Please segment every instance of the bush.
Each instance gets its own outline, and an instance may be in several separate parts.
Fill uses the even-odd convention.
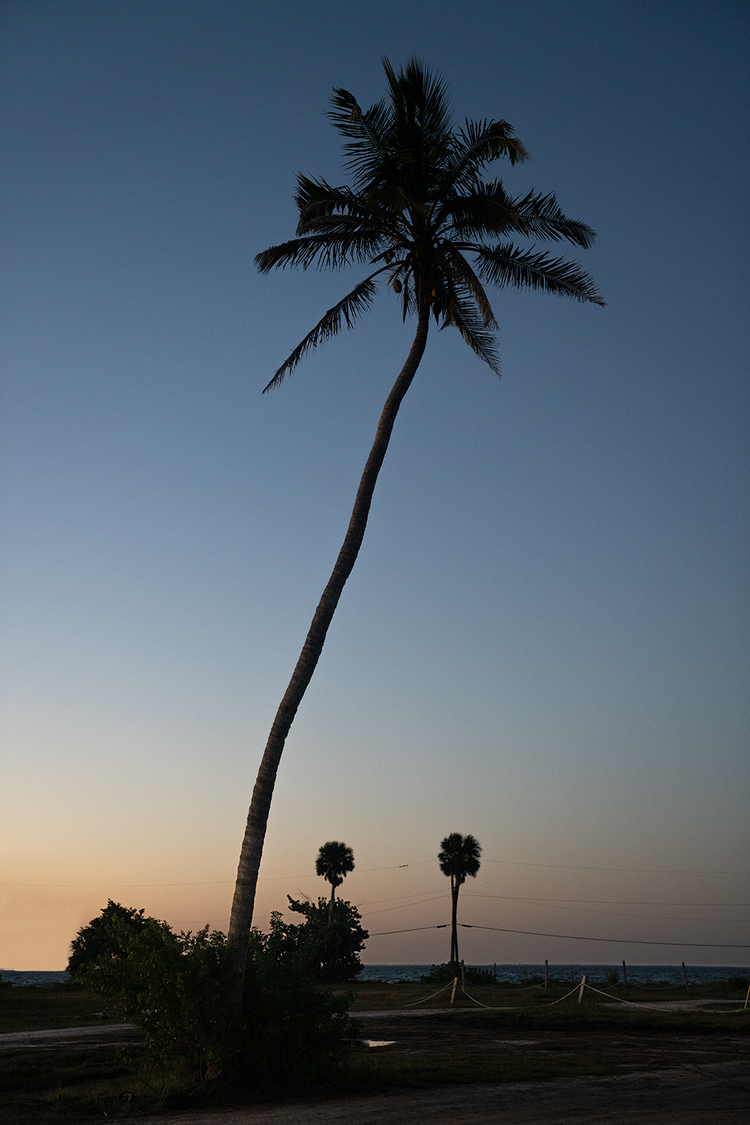
[[[72,978],[77,979],[82,973],[87,972],[101,960],[121,959],[126,955],[131,939],[139,934],[147,922],[143,909],[138,910],[127,908],[109,899],[106,907],[102,909],[100,916],[94,919],[86,926],[81,928],[72,943],[67,969]]]
[[[295,931],[306,927],[289,927],[274,911],[268,934],[252,931],[245,992],[245,1048],[250,1074],[256,1087],[273,1087],[281,1084],[306,1085],[323,1083],[341,1063],[355,1037],[356,1027],[347,1013],[349,996],[336,996],[316,984],[317,966],[314,944],[298,943]]]
[[[463,970],[464,979],[467,984],[478,986],[494,985],[496,983],[493,973],[489,970],[467,966],[462,967],[461,962],[449,962],[438,965],[433,965],[429,973],[424,975],[420,979],[423,984],[447,984],[457,977],[461,982]]]
[[[205,928],[198,933],[174,933],[166,923],[149,917],[135,934],[121,918],[112,920],[110,931],[126,952],[121,956],[103,955],[95,962],[79,972],[79,978],[90,990],[107,998],[123,1017],[130,1020],[142,1029],[149,1055],[158,1062],[173,1064],[200,1078],[222,1068],[226,1045],[225,1027],[221,1015],[222,1001],[229,979],[226,939],[222,933]]]
[[[335,899],[332,905],[324,898],[319,898],[318,903],[297,901],[288,896],[290,910],[305,916],[305,923],[298,925],[286,925],[277,917],[276,925],[284,929],[289,947],[298,949],[304,958],[308,959],[311,971],[319,980],[327,982],[340,982],[353,981],[363,969],[359,954],[370,934],[361,925],[361,916],[356,908],[347,900]]]
[[[109,949],[78,972],[80,981],[143,1030],[150,1063],[173,1068],[191,1080],[217,1079],[257,1091],[325,1081],[337,1067],[354,1035],[354,1026],[346,1013],[347,997],[335,997],[317,985],[313,949],[296,941],[293,931],[305,927],[286,927],[278,915],[272,915],[270,934],[251,933],[244,1006],[239,1026],[228,1028],[222,1011],[232,972],[225,934],[205,928],[197,933],[174,933],[167,923],[146,917],[135,933],[126,917],[117,914],[108,921]]]

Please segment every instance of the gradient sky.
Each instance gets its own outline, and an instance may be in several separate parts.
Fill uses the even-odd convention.
[[[346,86],[366,106],[385,94],[381,56],[400,66],[414,52],[447,78],[457,118],[505,117],[533,155],[527,166],[495,166],[511,192],[555,191],[564,210],[597,230],[596,248],[576,254],[609,301],[606,310],[533,294],[491,293],[500,324],[502,380],[478,361],[454,331],[435,333],[396,426],[361,553],[281,762],[261,871],[256,923],[293,895],[325,893],[313,861],[324,840],[345,840],[357,862],[343,889],[373,934],[364,956],[369,963],[445,961],[450,947],[446,929],[450,898],[435,857],[447,832],[473,833],[484,847],[481,873],[462,890],[461,921],[489,928],[460,931],[466,961],[748,964],[748,541],[747,360],[748,8],[743,2],[498,0],[306,4],[291,0],[1,0],[2,194],[2,776],[0,824],[0,967],[62,969],[72,937],[111,897],[185,928],[226,927],[247,805],[265,738],[338,548],[381,407],[414,332],[385,292],[359,327],[313,354],[275,394],[260,391],[295,344],[351,285],[351,276],[254,270],[254,254],[293,235],[295,173],[345,182],[338,136],[325,117],[331,87]],[[498,928],[615,939],[612,944],[500,933]]]

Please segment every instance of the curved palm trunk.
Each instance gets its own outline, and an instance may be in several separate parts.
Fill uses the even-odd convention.
[[[231,1020],[238,1015],[241,1007],[247,947],[252,921],[257,880],[275,778],[287,735],[319,659],[329,626],[345,584],[354,566],[363,538],[375,485],[389,442],[399,407],[415,375],[425,349],[429,325],[430,304],[422,302],[414,341],[406,361],[387,399],[380,418],[374,442],[361,479],[344,542],[315,613],[300,656],[273,723],[254,787],[239,862],[228,937],[233,950],[234,983],[227,999],[227,1017]]]

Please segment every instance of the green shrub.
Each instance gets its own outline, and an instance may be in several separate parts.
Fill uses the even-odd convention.
[[[494,985],[496,983],[494,975],[490,970],[467,966],[462,966],[460,962],[449,962],[432,966],[430,972],[420,978],[421,982],[427,984],[447,984],[457,977],[461,982],[463,973],[463,978],[467,984],[478,986]]]
[[[72,978],[76,979],[85,971],[87,972],[102,960],[121,959],[126,955],[131,939],[139,934],[147,922],[143,909],[138,910],[127,908],[109,899],[106,907],[102,909],[100,916],[94,919],[86,926],[81,928],[72,943],[67,969]]]
[[[121,919],[111,921],[110,931],[122,944],[126,954],[119,956],[104,955],[85,969],[79,970],[79,979],[93,992],[104,996],[121,1014],[142,1029],[149,1055],[158,1062],[174,1064],[201,1078],[222,1067],[226,1043],[225,1029],[221,1014],[222,1001],[229,979],[226,939],[222,933],[206,928],[197,933],[174,933],[166,923],[149,917],[135,935]]]
[[[169,1067],[191,1081],[220,1080],[224,1083],[258,1091],[325,1082],[340,1063],[354,1037],[354,1027],[347,1014],[347,997],[336,997],[318,985],[314,944],[296,941],[295,927],[285,926],[278,914],[272,916],[270,934],[253,931],[249,949],[244,1009],[238,1025],[228,1028],[222,1011],[232,972],[225,934],[207,928],[195,933],[174,933],[167,923],[146,917],[136,932],[124,916],[110,916],[107,926],[111,947],[77,973],[80,981],[143,1031],[150,1066]]]
[[[355,1037],[356,1027],[346,1012],[351,997],[345,995],[337,996],[316,983],[315,945],[295,944],[295,935],[289,931],[305,927],[288,927],[274,911],[268,934],[252,931],[245,992],[244,1041],[241,1062],[256,1088],[271,1088],[282,1084],[303,1085],[324,1083],[344,1059]]]
[[[321,896],[316,904],[310,901],[302,902],[288,897],[290,910],[305,916],[305,923],[298,925],[284,924],[278,916],[276,925],[285,929],[288,942],[310,961],[311,970],[319,980],[334,983],[353,981],[361,971],[362,965],[359,954],[364,947],[369,934],[361,925],[361,916],[356,908],[346,900],[336,899],[331,903]]]

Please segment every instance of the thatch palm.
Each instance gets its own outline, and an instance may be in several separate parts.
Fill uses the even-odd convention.
[[[452,915],[451,946],[450,962],[459,962],[457,927],[457,911],[459,891],[468,876],[476,877],[480,867],[481,846],[472,835],[463,836],[459,833],[453,833],[442,840],[438,857],[441,873],[450,877],[451,885]]]
[[[316,874],[325,878],[331,885],[331,894],[329,906],[329,922],[332,914],[336,888],[342,885],[345,876],[354,869],[354,859],[352,849],[343,843],[336,841],[329,841],[320,847],[316,862]]]
[[[376,267],[327,313],[277,370],[266,389],[277,386],[311,348],[349,326],[370,306],[380,282],[399,296],[404,316],[416,316],[416,333],[409,355],[386,401],[360,484],[344,542],[315,614],[294,673],[276,714],[256,781],[242,847],[230,926],[240,980],[253,911],[256,883],[276,773],[287,734],[319,659],[330,622],[362,542],[374,489],[398,410],[424,354],[431,314],[440,327],[454,326],[480,358],[499,371],[492,330],[498,327],[482,282],[540,290],[602,305],[592,280],[575,264],[508,241],[510,236],[570,242],[586,249],[595,237],[588,226],[565,217],[553,196],[531,192],[519,199],[510,198],[500,181],[482,182],[483,167],[503,156],[513,164],[527,158],[526,150],[505,121],[467,122],[463,128],[453,129],[444,85],[413,59],[400,74],[384,61],[389,97],[364,112],[350,92],[336,88],[329,117],[343,137],[352,186],[337,187],[299,175],[296,199],[299,210],[297,237],[259,254],[255,261],[263,274],[276,267],[317,265],[328,269],[365,261]]]

